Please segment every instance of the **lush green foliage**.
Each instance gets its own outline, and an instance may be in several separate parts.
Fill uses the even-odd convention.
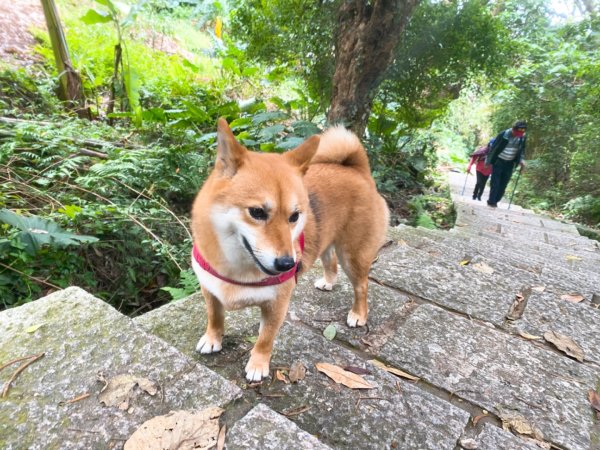
[[[197,290],[197,281],[189,267],[189,209],[195,193],[207,175],[214,159],[216,119],[225,116],[239,140],[251,149],[277,153],[292,148],[324,126],[331,92],[338,0],[326,2],[303,0],[261,2],[245,0],[228,14],[228,2],[149,0],[126,6],[106,0],[84,3],[58,0],[75,66],[82,72],[86,93],[98,121],[86,122],[69,117],[54,96],[56,77],[51,64],[30,71],[13,69],[0,72],[0,115],[20,120],[0,120],[0,308],[20,304],[56,289],[76,283],[128,313],[137,314]],[[529,120],[529,172],[519,182],[520,201],[548,208],[563,208],[564,214],[597,223],[600,219],[598,123],[598,19],[587,19],[578,24],[554,26],[544,0],[448,1],[423,1],[416,11],[373,105],[365,140],[376,184],[391,206],[393,223],[406,222],[420,226],[448,228],[453,224],[453,209],[447,188],[435,177],[437,164],[464,168],[466,155],[518,118]],[[124,65],[117,73],[121,81],[114,83],[115,44],[124,46]],[[110,127],[106,116],[112,88],[117,98]],[[38,52],[51,60],[51,51],[41,31]],[[221,39],[212,31],[222,16],[226,29]]]
[[[570,217],[586,220],[593,224],[600,223],[600,117],[598,113],[600,97],[600,21],[596,18],[583,20],[579,23],[566,25],[544,34],[537,43],[528,43],[528,52],[521,56],[518,66],[510,69],[510,84],[495,97],[498,108],[493,118],[497,130],[508,127],[517,118],[525,118],[530,124],[528,135],[528,159],[531,159],[527,176],[519,192],[521,199],[544,209],[561,208]]]

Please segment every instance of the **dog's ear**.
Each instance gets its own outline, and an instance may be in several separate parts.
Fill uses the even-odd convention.
[[[317,135],[313,135],[293,150],[287,152],[283,155],[290,164],[298,167],[303,174],[307,171],[311,160],[316,153],[321,138]]]
[[[242,165],[246,157],[247,150],[240,144],[236,140],[227,122],[224,118],[219,118],[217,125],[217,157],[215,169],[221,174],[228,177],[232,177]]]

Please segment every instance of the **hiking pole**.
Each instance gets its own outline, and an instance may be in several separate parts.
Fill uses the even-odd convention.
[[[507,209],[510,210],[510,207],[512,203],[513,197],[515,193],[518,182],[522,171],[522,168],[520,168],[518,172],[517,178],[516,178],[513,189],[510,199],[509,204]]]
[[[470,173],[471,172],[467,172],[464,183],[461,193],[461,196],[464,196],[464,192],[466,187],[468,176]]]

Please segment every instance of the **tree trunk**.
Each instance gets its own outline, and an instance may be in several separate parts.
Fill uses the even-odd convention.
[[[73,69],[70,58],[67,44],[54,0],[41,0],[46,21],[49,35],[55,58],[56,65],[59,75],[60,89],[59,94],[59,98],[68,103],[69,107],[73,108],[80,117],[90,119],[91,115],[89,109],[85,107],[85,100],[83,94],[83,89],[81,79],[78,73]]]
[[[336,53],[331,106],[327,118],[330,123],[343,123],[361,137],[364,133],[371,110],[372,102],[387,69],[393,60],[394,50],[399,43],[406,24],[419,0],[375,0],[368,2],[361,0],[344,0],[338,13],[338,27],[336,37]]]

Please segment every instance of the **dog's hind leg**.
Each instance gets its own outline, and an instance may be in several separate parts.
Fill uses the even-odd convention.
[[[368,251],[363,249],[364,253],[358,252],[345,252],[338,249],[341,264],[350,281],[353,286],[354,292],[354,300],[353,305],[347,316],[347,326],[352,327],[362,326],[366,325],[368,314],[367,291],[368,293],[368,276],[372,261]]]
[[[196,347],[196,351],[204,354],[217,352],[222,349],[222,339],[224,332],[224,309],[222,304],[215,296],[202,287],[202,293],[205,299],[207,314],[207,328],[205,333],[201,338]]]
[[[326,291],[331,291],[337,280],[337,265],[338,263],[336,254],[333,246],[329,246],[320,256],[323,265],[324,271],[324,277],[317,280],[313,285],[318,289]]]

